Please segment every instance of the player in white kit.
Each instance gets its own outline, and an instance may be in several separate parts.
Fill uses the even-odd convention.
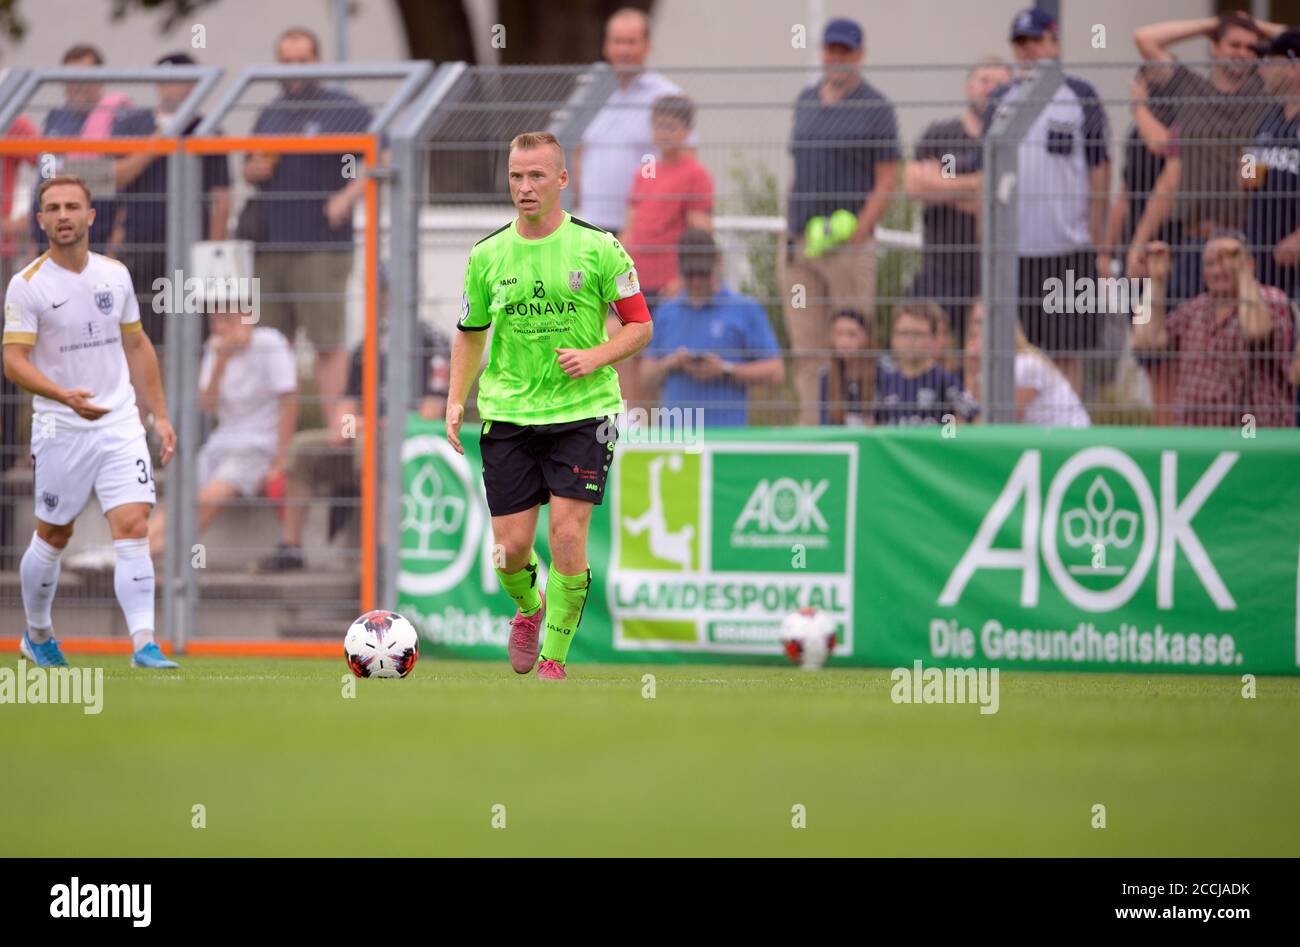
[[[34,461],[36,530],[20,564],[21,587],[28,626],[21,641],[21,654],[42,667],[68,664],[53,636],[50,615],[60,570],[60,557],[73,533],[73,524],[94,491],[110,526],[116,553],[114,588],[132,638],[133,667],[175,668],[154,641],[155,577],[148,546],[148,517],[156,498],[152,464],[134,394],[137,389],[162,443],[161,462],[165,465],[175,451],[176,437],[168,418],[156,353],[142,329],[133,283],[125,265],[88,250],[88,232],[95,215],[86,184],[74,176],[56,176],[41,183],[37,217],[51,248],[13,277],[6,292],[3,340],[4,376],[33,394],[32,451]]]

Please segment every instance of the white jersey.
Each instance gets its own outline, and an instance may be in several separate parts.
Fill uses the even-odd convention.
[[[124,264],[92,252],[84,269],[78,274],[56,264],[47,251],[11,279],[6,296],[3,342],[33,345],[31,362],[48,378],[62,388],[83,388],[93,392],[92,403],[110,410],[97,421],[85,420],[64,404],[39,396],[33,398],[34,414],[54,416],[56,426],[82,430],[107,428],[125,420],[139,420],[123,343],[123,334],[142,331],[139,309],[130,275]]]
[[[225,449],[254,448],[273,453],[278,443],[279,396],[297,390],[297,367],[294,352],[285,336],[277,329],[260,326],[253,329],[248,346],[230,357],[223,370],[217,397],[217,426],[207,442]],[[200,368],[199,389],[206,389],[215,370],[217,334],[209,336]]]
[[[1066,378],[1043,356],[1027,352],[1017,352],[1014,357],[1014,374],[1016,387],[1033,389],[1038,393],[1025,409],[1023,423],[1033,425],[1073,427],[1090,427],[1090,420],[1086,410]]]

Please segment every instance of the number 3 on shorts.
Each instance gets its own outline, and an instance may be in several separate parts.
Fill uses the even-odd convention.
[[[137,482],[141,484],[147,484],[153,481],[152,471],[146,459],[137,459],[136,463],[140,468],[140,475]]]

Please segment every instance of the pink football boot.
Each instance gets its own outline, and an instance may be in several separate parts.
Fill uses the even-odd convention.
[[[565,680],[567,677],[563,664],[553,660],[543,660],[537,669],[537,677],[541,680]]]
[[[545,603],[544,594],[540,593],[541,597],[541,606],[532,616],[524,617],[518,610],[510,625],[511,629],[508,647],[508,655],[513,670],[520,674],[528,674],[537,662],[539,651],[539,634],[545,611]]]

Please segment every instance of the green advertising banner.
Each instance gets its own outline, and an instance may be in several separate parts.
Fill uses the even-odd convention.
[[[710,430],[692,444],[655,443],[645,430],[618,443],[604,504],[593,516],[589,547],[593,584],[571,661],[780,661],[781,619],[801,607],[814,606],[834,618],[839,637],[832,666],[997,666],[1002,668],[1296,674],[1300,657],[1300,432],[1259,429],[1254,438],[1233,430],[938,426],[911,429],[745,428]],[[466,457],[451,451],[440,423],[411,418],[404,450],[402,554],[397,607],[444,654],[502,660],[514,605],[497,583],[475,428],[463,432]],[[544,567],[548,560],[545,506],[536,547]]]

